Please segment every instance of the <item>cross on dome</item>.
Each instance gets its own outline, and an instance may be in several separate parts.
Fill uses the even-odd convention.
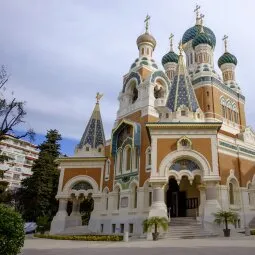
[[[224,36],[222,39],[224,43],[225,51],[226,53],[227,51],[227,41],[228,37],[229,36],[225,35]]]
[[[147,14],[147,15],[144,21],[145,23],[146,34],[147,33],[148,33],[149,26],[149,22],[151,17]]]
[[[195,7],[194,11],[196,14],[196,23],[198,26],[199,20],[199,11],[201,7],[202,6],[196,5],[196,9]]]
[[[169,38],[170,42],[170,51],[173,51],[173,39],[174,35],[171,33]]]

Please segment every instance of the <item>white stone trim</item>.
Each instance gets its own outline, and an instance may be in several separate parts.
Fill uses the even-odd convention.
[[[168,177],[169,173],[169,169],[173,162],[177,159],[184,156],[195,159],[196,162],[200,165],[203,172],[202,176],[209,176],[211,171],[211,168],[209,163],[205,157],[201,154],[198,152],[194,150],[182,150],[180,151],[174,151],[165,156],[165,157],[161,162],[159,168],[159,176],[161,176]]]

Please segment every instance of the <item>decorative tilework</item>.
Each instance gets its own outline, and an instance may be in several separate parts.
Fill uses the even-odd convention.
[[[160,77],[161,78],[166,81],[169,86],[170,84],[170,82],[168,78],[164,72],[160,70],[159,71],[155,71],[151,76],[150,80],[153,84],[155,82],[156,78]]]
[[[97,103],[96,105],[89,121],[84,132],[80,142],[78,146],[81,149],[84,145],[88,144],[92,147],[90,148],[96,148],[100,145],[104,146],[105,144],[105,138],[102,120],[101,117],[99,106]]]
[[[203,76],[201,77],[200,77],[192,81],[193,86],[194,85],[199,83],[208,82],[216,84],[218,87],[228,92],[233,95],[242,99],[243,100],[245,100],[245,97],[243,95],[236,92],[230,88],[228,87],[219,80],[211,76]]]
[[[93,189],[93,188],[90,183],[83,181],[77,183],[71,188],[74,190],[86,190]]]
[[[199,170],[200,168],[195,162],[188,159],[180,159],[175,162],[170,166],[170,170],[180,171],[183,170],[188,170],[190,171]]]
[[[141,78],[140,74],[139,74],[135,72],[131,72],[125,80],[125,82],[124,82],[122,91],[124,94],[126,86],[129,81],[134,78],[134,79],[138,80],[137,81],[138,86],[141,82]]]

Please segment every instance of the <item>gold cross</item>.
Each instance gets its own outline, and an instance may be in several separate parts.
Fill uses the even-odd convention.
[[[174,35],[171,33],[169,38],[170,42],[170,49],[172,52],[173,48],[173,39]]]
[[[98,104],[100,100],[103,96],[103,94],[101,94],[98,92],[97,91],[96,98]]]
[[[196,9],[195,7],[194,12],[196,12],[197,19],[199,16],[199,9],[202,8],[198,5],[196,5]]]
[[[147,14],[147,15],[144,21],[145,23],[145,27],[147,33],[148,31],[149,25],[149,21],[151,17]]]
[[[227,51],[227,42],[228,36],[227,35],[223,35],[225,36],[221,39],[224,41],[225,51],[226,53]]]

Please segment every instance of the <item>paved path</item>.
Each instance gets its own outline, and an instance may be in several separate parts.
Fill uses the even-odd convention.
[[[170,255],[181,255],[185,254],[194,255],[228,255],[233,253],[235,255],[248,255],[255,254],[255,236],[251,237],[247,237],[240,239],[223,239],[225,238],[204,239],[174,240],[166,239],[155,242],[151,241],[134,241],[126,243],[122,242],[95,242],[73,241],[48,240],[44,239],[27,239],[21,254],[24,255],[82,255],[110,255],[118,253],[122,255],[133,255],[137,254],[142,255]]]

